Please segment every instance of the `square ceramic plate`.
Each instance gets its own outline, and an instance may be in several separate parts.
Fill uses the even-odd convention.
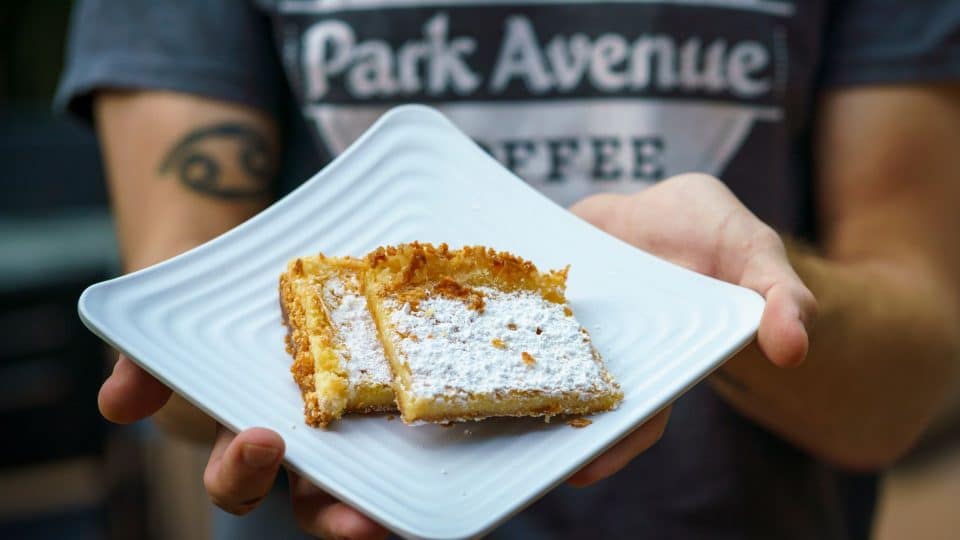
[[[91,330],[234,431],[261,425],[279,432],[287,442],[287,465],[404,537],[455,538],[484,534],[535,500],[711,372],[755,335],[764,303],[758,294],[681,269],[614,239],[546,199],[492,159],[437,111],[421,106],[403,106],[390,111],[344,153],[296,191],[237,228],[189,252],[151,268],[89,287],[79,300],[79,314]],[[567,297],[624,391],[625,399],[618,410],[597,415],[586,430],[538,420],[495,420],[443,428],[436,426],[409,427],[382,417],[348,417],[325,431],[304,425],[301,398],[289,372],[278,298],[278,277],[291,257],[319,252],[360,256],[377,246],[415,240],[461,245],[481,244],[513,252],[548,270],[571,264]]]

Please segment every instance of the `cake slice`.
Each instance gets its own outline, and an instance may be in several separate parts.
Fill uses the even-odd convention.
[[[545,416],[589,413],[613,409],[623,397],[618,385],[608,373],[586,330],[577,322],[564,297],[567,270],[540,273],[532,263],[509,254],[475,246],[451,251],[447,246],[412,243],[395,247],[379,248],[368,255],[364,288],[394,376],[393,385],[402,418],[407,423],[432,422],[442,423],[499,416]]]
[[[323,427],[346,412],[367,412],[395,410],[390,370],[362,289],[362,276],[366,266],[363,260],[327,257],[321,254],[313,257],[302,257],[289,262],[287,271],[280,276],[280,291],[284,320],[288,327],[286,342],[287,351],[295,358],[291,370],[303,396],[307,424]]]

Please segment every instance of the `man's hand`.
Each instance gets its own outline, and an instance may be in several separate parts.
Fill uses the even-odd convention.
[[[284,440],[273,431],[261,428],[248,429],[236,435],[222,427],[218,427],[216,438],[204,475],[204,484],[213,502],[226,511],[238,515],[249,513],[268,495],[278,474],[285,450]],[[293,473],[289,473],[291,501],[298,524],[306,532],[325,538],[378,539],[388,536],[385,529],[357,511],[340,502]],[[172,391],[121,354],[113,372],[100,389],[98,400],[101,413],[110,421],[123,424],[134,422],[155,414],[171,396]]]
[[[700,272],[758,290],[767,300],[756,345],[750,345],[731,359],[709,381],[714,391],[740,414],[820,460],[846,470],[877,471],[906,454],[933,421],[947,419],[949,399],[957,393],[960,376],[960,251],[952,248],[959,227],[960,159],[955,142],[960,136],[960,89],[955,85],[852,87],[825,93],[818,108],[814,156],[820,248],[814,251],[783,244],[775,234],[746,210],[721,183],[699,174],[676,177],[630,197],[602,196],[583,201],[573,211],[628,242]],[[809,325],[815,311],[818,325]]]
[[[765,356],[774,364],[781,367],[796,367],[805,359],[809,344],[807,327],[816,315],[817,305],[813,295],[791,266],[780,236],[750,212],[723,183],[712,177],[700,174],[684,174],[667,179],[643,191],[629,196],[606,194],[592,196],[574,205],[571,211],[601,229],[650,253],[700,273],[754,290],[762,295],[767,301],[758,333],[758,343]]]
[[[279,151],[276,122],[264,112],[197,96],[159,91],[101,91],[96,98],[96,118],[126,270],[134,270],[159,262],[205,241],[233,227],[261,210],[267,203]],[[219,427],[203,481],[213,501],[228,512],[244,515],[270,492],[285,452],[282,437],[267,429],[250,429],[236,435]],[[214,422],[122,355],[101,389],[98,401],[103,417],[118,423],[129,423],[151,416],[165,431],[195,440],[210,441]],[[310,534],[358,539],[385,537],[384,528],[291,474],[291,496],[295,515],[302,528]]]
[[[571,208],[572,212],[601,229],[639,248],[697,272],[752,289],[764,296],[766,303],[758,334],[758,344],[765,357],[776,366],[788,368],[800,365],[807,354],[809,343],[807,328],[816,315],[817,305],[813,295],[800,279],[788,261],[784,245],[777,233],[751,213],[720,181],[706,175],[687,174],[670,178],[634,195],[601,194],[584,199]],[[586,485],[612,475],[656,442],[666,426],[668,411],[659,414],[572,477],[569,482],[575,485]]]

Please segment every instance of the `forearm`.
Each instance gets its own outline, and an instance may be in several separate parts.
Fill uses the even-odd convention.
[[[742,413],[808,451],[835,464],[856,469],[874,469],[890,462],[907,450],[957,388],[959,343],[956,293],[946,276],[938,276],[920,264],[912,264],[907,260],[833,261],[796,247],[788,248],[793,266],[818,299],[819,315],[810,332],[810,350],[806,361],[799,369],[782,370],[765,361],[753,345],[728,362],[711,381],[718,392]]]
[[[277,145],[275,126],[269,117],[251,109],[188,95],[164,92],[145,91],[141,92],[101,92],[96,99],[96,117],[124,265],[130,271],[165,259],[222,233],[258,212],[267,204]]]
[[[167,259],[221,234],[255,214],[267,204],[278,144],[274,122],[263,113],[221,102],[175,93],[147,91],[143,92],[103,92],[97,95],[95,112],[124,268],[133,271]],[[155,418],[168,431],[193,439],[205,439],[213,435],[212,421],[175,394]]]

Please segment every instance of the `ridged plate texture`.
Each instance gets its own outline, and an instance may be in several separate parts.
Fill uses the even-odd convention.
[[[349,149],[300,188],[244,224],[191,251],[156,266],[90,287],[79,300],[80,316],[93,331],[225,425],[236,430],[259,426],[275,429],[286,440],[288,466],[405,537],[458,538],[484,534],[560,482],[707,375],[755,335],[764,301],[755,293],[690,272],[645,253],[599,231],[543,197],[497,163],[435,110],[420,106],[402,106],[387,113]],[[324,431],[304,425],[301,398],[288,370],[291,360],[284,350],[277,278],[290,258],[317,252],[362,255],[374,247],[412,240],[486,245],[515,253],[546,269],[571,265],[567,296],[626,395],[618,411],[593,416],[593,424],[582,430],[540,420],[496,420],[444,428],[432,426],[409,427],[382,417],[349,417]]]

